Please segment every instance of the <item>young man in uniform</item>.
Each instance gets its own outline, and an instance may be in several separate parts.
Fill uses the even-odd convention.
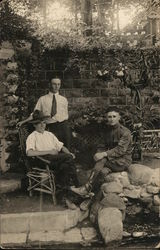
[[[108,122],[106,125],[104,133],[104,148],[98,149],[95,155],[94,154],[94,159],[96,163],[86,184],[86,185],[82,186],[78,188],[74,187],[71,187],[71,190],[77,194],[84,197],[88,195],[93,191],[96,184],[97,183],[100,172],[105,172],[103,173],[107,174],[111,172],[117,172],[126,171],[132,161],[131,153],[132,149],[132,139],[131,132],[127,128],[120,124],[120,112],[117,107],[109,107],[107,111],[107,118]]]

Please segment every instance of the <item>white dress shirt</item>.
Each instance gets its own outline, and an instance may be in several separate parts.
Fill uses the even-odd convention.
[[[47,131],[45,131],[42,133],[41,133],[37,131],[33,131],[27,138],[26,143],[26,154],[27,152],[27,151],[33,149],[31,150],[44,151],[57,150],[58,152],[61,151],[62,147],[63,147],[63,143],[58,140],[56,136],[52,133]]]
[[[56,93],[55,96],[57,104],[57,113],[52,117],[48,119],[47,119],[46,123],[48,124],[50,123],[61,122],[65,120],[68,120],[68,103],[67,99],[63,96],[59,95],[59,93]],[[39,98],[37,103],[34,109],[35,111],[36,109],[42,111],[45,116],[49,116],[51,115],[52,101],[53,97],[53,93],[51,92],[49,92],[49,93]]]

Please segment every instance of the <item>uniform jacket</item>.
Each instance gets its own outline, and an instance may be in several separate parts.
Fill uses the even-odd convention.
[[[131,156],[132,148],[132,139],[131,132],[127,128],[120,124],[118,124],[114,126],[109,126],[108,124],[105,130],[104,135],[105,151],[106,149],[108,159],[112,162],[122,166],[123,165],[127,167],[131,164],[132,160]]]

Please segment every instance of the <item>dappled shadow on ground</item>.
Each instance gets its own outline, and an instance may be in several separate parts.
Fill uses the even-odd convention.
[[[28,192],[27,192],[20,190],[19,191],[11,192],[13,193],[2,194],[0,198],[0,213],[16,213],[35,212],[43,212],[59,210],[63,210],[65,209],[65,205],[63,204],[55,206],[54,207],[51,195],[45,194],[40,194],[35,192],[32,197],[29,197]]]

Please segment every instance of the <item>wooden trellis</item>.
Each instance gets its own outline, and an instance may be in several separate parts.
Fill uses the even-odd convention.
[[[160,129],[156,129],[154,130],[144,130],[143,132],[142,143],[142,147],[143,151],[156,152],[160,151]]]

